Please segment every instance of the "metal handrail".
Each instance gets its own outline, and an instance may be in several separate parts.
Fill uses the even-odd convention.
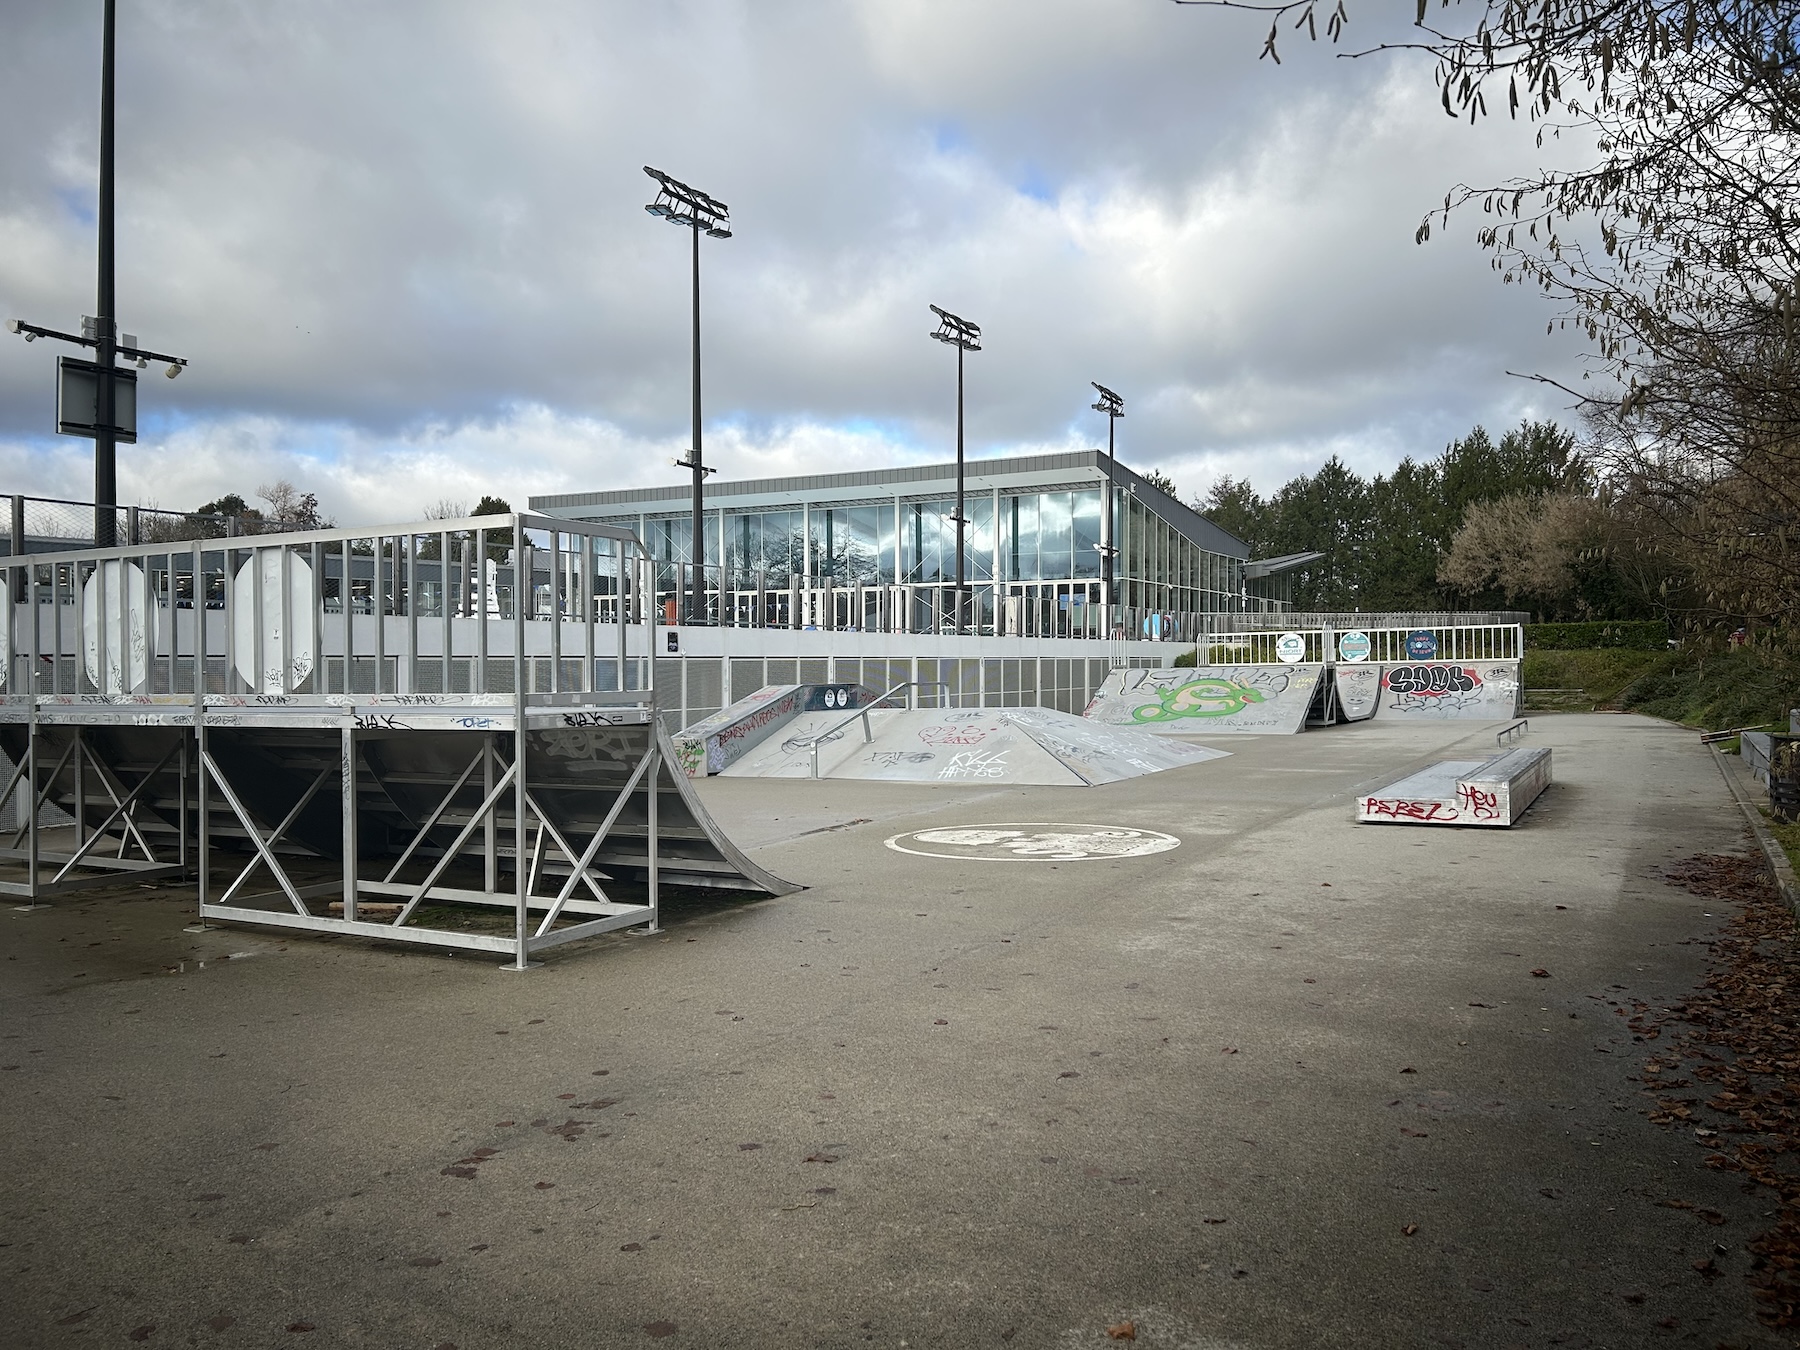
[[[947,682],[912,680],[897,684],[841,721],[816,734],[810,740],[798,743],[809,749],[811,765],[810,778],[818,779],[818,752],[821,743],[858,718],[862,718],[866,743],[872,742],[872,733],[868,719],[869,712],[901,690],[909,688],[940,687],[948,693],[950,687]],[[917,707],[916,696],[912,701],[913,708]]]
[[[1500,746],[1510,739],[1529,731],[1529,719],[1521,719],[1497,731],[1495,738],[1496,745]]]
[[[1779,727],[1779,723],[1764,723],[1756,725],[1704,733],[1700,736],[1700,744],[1705,745],[1730,739],[1748,732],[1758,732],[1773,726]]]

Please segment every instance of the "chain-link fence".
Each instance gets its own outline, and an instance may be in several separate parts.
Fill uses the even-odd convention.
[[[4,539],[4,554],[45,553],[91,546],[95,539],[96,509],[93,503],[14,494],[0,498],[6,514],[0,521],[0,539]],[[234,515],[180,512],[140,506],[114,507],[114,539],[120,545],[169,542],[268,533],[311,527],[307,525],[266,519],[258,515]]]

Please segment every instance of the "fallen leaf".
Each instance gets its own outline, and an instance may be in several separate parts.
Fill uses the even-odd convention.
[[[56,1325],[74,1325],[84,1320],[89,1316],[91,1309],[76,1312],[56,1320]]]
[[[1063,1071],[1058,1074],[1059,1079],[1066,1079],[1077,1078],[1081,1075],[1076,1071]]]
[[[1533,977],[1542,978],[1550,978],[1550,974],[1547,969],[1540,967],[1532,969],[1530,973]]]
[[[142,1342],[147,1341],[156,1329],[155,1324],[147,1324],[136,1327],[128,1333],[128,1339],[135,1342]]]
[[[1540,1189],[1540,1194],[1545,1197],[1554,1200],[1560,1200],[1564,1194],[1559,1188],[1547,1187]]]
[[[1691,1263],[1692,1268],[1708,1280],[1718,1277],[1724,1272],[1718,1267],[1711,1257]]]
[[[1400,1133],[1405,1136],[1415,1138],[1425,1138],[1429,1137],[1428,1132],[1417,1131],[1407,1127],[1400,1127]]]
[[[316,1329],[314,1324],[302,1321],[289,1324],[286,1330],[291,1333],[297,1333],[310,1332]]]
[[[1107,1334],[1110,1339],[1117,1340],[1136,1341],[1136,1327],[1134,1322],[1128,1319],[1120,1323],[1112,1325],[1107,1328]]]
[[[639,1252],[644,1250],[642,1243],[633,1242],[622,1245],[620,1248],[620,1252]]]
[[[739,1151],[755,1151],[761,1149],[762,1145],[759,1143],[752,1142],[748,1143],[740,1143],[737,1147]]]
[[[819,1152],[807,1156],[803,1161],[807,1163],[820,1163],[827,1164],[834,1163],[839,1160],[837,1156]]]
[[[431,1257],[418,1257],[410,1260],[409,1264],[414,1267],[423,1268],[435,1267],[442,1264],[441,1258]]]
[[[1234,1055],[1239,1053],[1238,1048],[1228,1046],[1221,1049],[1220,1053],[1226,1055]]]
[[[658,1321],[643,1325],[643,1331],[652,1338],[663,1338],[675,1334],[678,1328],[675,1323],[668,1321]]]
[[[1643,1304],[1646,1296],[1642,1293],[1631,1293],[1623,1295],[1624,1302],[1635,1306]]]
[[[1227,1219],[1223,1217],[1203,1217],[1203,1223],[1211,1225],[1219,1225],[1227,1223]]]
[[[1402,1235],[1410,1237],[1417,1233],[1419,1228],[1417,1224],[1410,1223],[1402,1227]]]
[[[947,1026],[948,1024],[946,1019],[938,1018],[940,1019],[934,1019],[934,1025],[941,1026]]]
[[[554,1183],[550,1183],[545,1181],[540,1181],[534,1184],[534,1189],[545,1190],[554,1188]]]
[[[1402,1074],[1416,1074],[1417,1072],[1416,1068],[1409,1066],[1405,1067],[1398,1071]]]

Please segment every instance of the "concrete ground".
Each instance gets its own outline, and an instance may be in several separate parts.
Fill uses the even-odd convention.
[[[705,800],[762,864],[811,888],[780,900],[684,908],[661,933],[583,943],[523,976],[478,959],[242,930],[183,933],[190,899],[174,888],[123,890],[28,913],[0,911],[0,1100],[9,1142],[0,1179],[0,1345],[265,1346],[1102,1346],[1129,1319],[1139,1347],[1769,1346],[1741,1277],[1772,1202],[1705,1168],[1695,1140],[1647,1122],[1636,1074],[1652,1044],[1636,1044],[1616,1004],[1667,1005],[1696,984],[1722,910],[1658,878],[1673,859],[1745,847],[1742,820],[1694,734],[1636,716],[1536,717],[1528,743],[1554,747],[1556,783],[1512,832],[1353,825],[1358,788],[1492,745],[1492,727],[1359,725],[1287,738],[1221,738],[1232,757],[1094,790],[709,779]],[[945,861],[883,847],[900,831],[1012,820],[1148,827],[1181,839],[1172,853],[1100,861]],[[1717,1228],[1667,1199],[1720,1212]]]

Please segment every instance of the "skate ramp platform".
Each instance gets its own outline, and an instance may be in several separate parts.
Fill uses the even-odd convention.
[[[1327,670],[1322,664],[1268,664],[1149,669],[1116,669],[1110,672],[1083,714],[1084,719],[1115,727],[1182,736],[1225,734],[1293,734],[1303,731],[1326,689]]]
[[[1467,662],[1451,661],[1419,661],[1381,666],[1380,718],[1387,719],[1436,720],[1501,720],[1517,716],[1521,696],[1520,663],[1500,661]]]
[[[1397,780],[1357,799],[1356,820],[1361,823],[1511,827],[1551,782],[1551,750],[1541,747],[1519,747],[1487,760],[1445,761]]]
[[[896,782],[970,782],[1054,786],[1093,786],[1224,757],[1225,752],[1042,708],[979,709],[942,708],[919,710],[869,710],[867,740],[861,717],[843,726],[843,714],[804,714],[723,770],[725,776],[802,778],[812,776],[813,741],[818,737],[818,777]]]

